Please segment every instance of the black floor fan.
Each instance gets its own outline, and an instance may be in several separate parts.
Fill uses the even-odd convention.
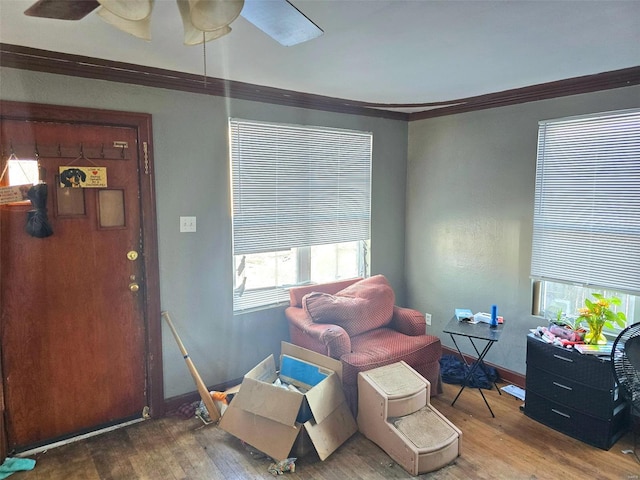
[[[615,379],[621,391],[621,395],[629,402],[631,410],[631,417],[634,439],[634,455],[640,463],[640,457],[638,451],[638,439],[640,427],[640,323],[635,323],[624,329],[618,336],[614,342],[611,354],[611,358]]]

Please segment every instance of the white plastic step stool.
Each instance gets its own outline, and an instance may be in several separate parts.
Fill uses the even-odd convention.
[[[430,383],[403,361],[358,374],[358,412],[357,421],[359,429],[366,437],[378,445],[395,461],[411,474],[416,475],[436,470],[448,464],[460,455],[461,431],[443,415],[430,405]]]

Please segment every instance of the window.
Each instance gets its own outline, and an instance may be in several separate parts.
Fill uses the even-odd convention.
[[[588,298],[593,301],[592,293],[602,293],[606,298],[615,297],[620,298],[622,305],[615,310],[624,312],[627,319],[627,323],[630,324],[640,321],[637,317],[640,317],[636,303],[640,308],[640,303],[637,304],[638,297],[630,294],[609,289],[597,288],[591,288],[582,286],[550,281],[540,281],[540,314],[550,320],[555,320],[559,317],[564,321],[568,321],[573,324],[579,308],[583,307],[585,298]],[[608,333],[614,334],[621,329],[617,327]]]
[[[640,315],[635,307],[640,293],[640,110],[625,111],[539,122],[539,126],[531,275],[539,284],[539,304],[534,300],[534,307],[539,307],[541,313],[552,320],[559,312],[573,316],[593,291],[620,298],[629,324],[637,322]]]
[[[279,304],[288,301],[288,287],[308,283],[315,283],[367,275],[367,261],[370,232],[370,185],[372,134],[365,132],[268,123],[230,119],[230,145],[233,216],[234,280],[234,312]]]

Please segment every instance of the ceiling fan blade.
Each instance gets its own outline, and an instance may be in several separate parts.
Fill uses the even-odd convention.
[[[24,14],[30,16],[66,20],[80,20],[99,6],[98,2],[94,0],[39,0],[26,10]]]
[[[294,6],[286,0],[245,0],[244,9],[240,12],[243,17],[284,46],[291,46],[302,43],[322,35],[324,32],[314,23]]]

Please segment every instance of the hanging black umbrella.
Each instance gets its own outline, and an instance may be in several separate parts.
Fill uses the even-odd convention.
[[[28,190],[27,195],[34,209],[27,212],[27,219],[26,230],[31,236],[39,238],[44,238],[53,234],[52,228],[48,221],[46,204],[47,202],[47,184],[40,183],[33,186]]]

